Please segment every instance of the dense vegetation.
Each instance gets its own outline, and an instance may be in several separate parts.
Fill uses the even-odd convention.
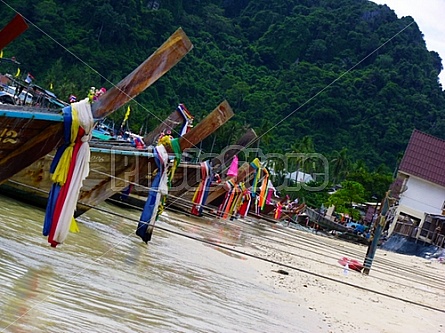
[[[368,198],[376,191],[383,196],[382,190],[372,189],[378,182],[373,177],[386,177],[384,183],[388,182],[414,128],[443,137],[445,132],[445,94],[437,80],[442,67],[440,55],[427,49],[421,32],[411,17],[399,19],[391,9],[365,0],[150,0],[100,0],[66,1],[44,0],[33,2],[14,0],[8,2],[11,7],[1,4],[0,24],[5,25],[14,15],[13,9],[18,11],[32,23],[31,28],[4,50],[4,57],[15,56],[22,64],[22,72],[31,71],[38,84],[48,88],[52,84],[57,95],[65,99],[72,93],[84,98],[90,86],[109,87],[128,74],[181,25],[194,44],[194,50],[164,77],[131,103],[130,123],[137,131],[144,123],[153,126],[171,112],[178,103],[184,103],[198,120],[226,98],[237,114],[229,125],[222,128],[201,147],[207,151],[216,151],[235,140],[250,126],[263,136],[260,145],[264,152],[315,152],[324,154],[331,163],[330,179],[339,182],[345,179],[371,183],[364,189]],[[293,161],[295,165],[310,173],[315,164]],[[125,111],[121,110],[114,117],[122,119]]]

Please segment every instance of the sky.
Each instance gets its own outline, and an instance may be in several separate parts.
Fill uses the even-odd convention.
[[[445,68],[445,0],[371,0],[378,4],[385,4],[393,10],[397,15],[400,18],[404,16],[411,16],[415,20],[425,39],[427,48],[430,51],[436,51],[441,56],[443,67]],[[440,73],[439,78],[443,89],[445,89],[445,69]]]

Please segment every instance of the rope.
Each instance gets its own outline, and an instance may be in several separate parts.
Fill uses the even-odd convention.
[[[441,309],[399,297],[387,294],[340,280],[293,266],[275,261],[270,259],[264,258],[245,252],[210,241],[176,231],[157,225],[155,225],[154,228],[173,234],[194,240],[242,255],[243,255],[266,262],[314,276],[362,290],[404,302],[436,311],[445,313],[445,309]],[[87,204],[88,203],[78,202],[81,204],[96,210],[129,220],[135,222],[139,222],[138,219],[132,218],[127,215],[123,215],[109,210]],[[425,281],[416,281],[411,279],[407,279],[405,275],[401,276],[392,274],[395,276],[401,277],[405,279],[414,282],[422,283],[422,288],[414,288],[414,289],[431,294],[441,296],[443,293],[435,293],[424,289],[425,285],[435,289],[440,289],[440,287],[435,286],[425,283]],[[281,242],[276,239],[272,239],[266,236],[261,237],[261,238],[269,241],[278,242],[289,247],[307,250],[307,247],[298,247],[288,243]],[[330,266],[337,267],[337,266],[319,260],[311,259],[312,261]],[[47,191],[24,184],[22,185],[39,191],[44,193],[48,193]],[[281,251],[296,257],[304,257],[287,251],[286,251]],[[322,253],[314,251],[307,251],[312,253],[326,256],[326,253]],[[254,220],[246,219],[245,222],[257,222]],[[382,281],[391,282],[393,280],[378,279]],[[410,288],[414,287],[403,284],[400,285]],[[291,236],[293,238],[297,238],[290,234],[286,233],[287,236]],[[187,224],[193,224],[185,221],[180,222]],[[328,248],[333,249],[329,245],[323,245]],[[377,278],[372,276],[368,276],[368,278]],[[387,273],[387,270],[382,270],[382,272]],[[323,244],[311,244],[319,246]],[[305,245],[309,245],[305,240]],[[411,267],[411,272],[415,274]],[[267,248],[273,249],[273,248],[265,246]],[[201,227],[203,230],[207,228]],[[441,279],[436,282],[441,282]],[[281,231],[274,231],[281,233]],[[133,208],[136,206],[130,206]],[[303,236],[302,238],[308,238]],[[17,183],[19,182],[11,181]]]
[[[406,273],[423,276],[435,280],[439,283],[442,283],[442,280],[434,277],[428,276],[423,273],[420,273],[412,269],[412,267],[400,265],[396,264],[392,261],[381,258],[373,263],[376,264],[387,264],[392,267],[396,267]],[[102,175],[105,175],[111,178],[124,181],[130,184],[137,185],[144,189],[153,190],[151,187],[143,186],[137,183],[105,173],[95,169],[90,170]],[[215,218],[218,218],[218,214],[224,213],[223,212],[212,207],[203,205],[204,208],[209,211],[213,211],[215,213],[203,212],[203,215]],[[362,253],[351,252],[342,247],[338,249],[338,250],[349,256],[363,256]],[[175,197],[175,204],[180,201],[185,206],[192,207],[191,203],[181,197],[176,197],[172,195],[168,197]],[[111,199],[107,199],[109,200],[134,209],[141,210],[141,208],[124,202]],[[384,270],[378,269],[375,264],[373,268],[374,271],[385,272],[385,274],[392,276],[398,276],[398,275],[388,270]],[[46,191],[11,180],[8,181],[15,183],[46,193]],[[333,247],[317,243],[316,245],[318,249],[321,247],[325,248],[330,251]],[[98,208],[82,202],[78,202],[86,207],[98,209]],[[310,243],[312,240],[302,235],[299,236],[307,239],[305,240]],[[170,210],[173,210],[170,204],[165,206]],[[304,250],[309,243],[306,243],[304,248],[300,247]],[[416,282],[415,280],[406,278],[407,280]],[[320,254],[317,251],[312,253]]]
[[[209,245],[213,246],[241,255],[290,269],[327,280],[333,282],[349,286],[361,290],[373,293],[382,296],[400,301],[421,307],[443,313],[445,313],[445,309],[442,309],[413,301],[407,299],[371,289],[340,280],[321,274],[287,264],[278,262],[270,259],[260,257],[250,253],[235,249],[232,247],[225,246],[211,241],[177,231],[172,230],[158,225],[153,226],[166,232],[172,234],[193,240]],[[132,221],[138,222],[138,220],[133,218],[104,209],[96,207],[93,207],[103,212]],[[420,290],[424,292],[423,288],[418,290]],[[411,285],[406,287],[412,287]]]

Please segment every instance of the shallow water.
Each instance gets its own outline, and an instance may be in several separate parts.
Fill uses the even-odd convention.
[[[230,247],[249,249],[252,238],[270,232],[267,227],[238,222],[230,222],[195,219],[168,212],[156,224],[171,231],[155,229],[152,240],[147,246],[135,234],[136,223],[140,213],[105,204],[100,207],[129,217],[124,218],[98,211],[92,210],[78,219],[81,233],[69,235],[64,245],[52,249],[41,233],[44,212],[0,195],[0,332],[247,332],[326,332],[327,328],[317,315],[306,309],[297,295],[279,292],[262,280],[255,259],[185,237],[181,234]]]

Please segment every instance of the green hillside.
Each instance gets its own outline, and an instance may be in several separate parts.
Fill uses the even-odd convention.
[[[213,137],[209,138],[201,147],[206,151],[217,151],[234,140],[250,125],[262,135],[261,148],[266,152],[302,152],[301,143],[310,140],[314,151],[325,154],[330,160],[342,151],[353,162],[360,162],[372,170],[383,164],[392,172],[414,128],[443,137],[445,132],[445,95],[437,77],[443,67],[438,53],[427,50],[422,34],[411,17],[399,19],[391,9],[365,0],[223,0],[148,0],[106,0],[62,1],[44,0],[30,3],[23,0],[14,0],[0,6],[2,27],[12,18],[15,9],[32,23],[30,29],[4,49],[4,57],[15,56],[22,64],[22,72],[31,71],[38,84],[48,88],[52,83],[55,93],[65,100],[72,93],[84,98],[90,86],[110,88],[148,56],[178,27],[182,27],[194,44],[194,49],[174,68],[133,102],[130,123],[137,131],[144,123],[152,127],[183,102],[198,119],[212,110],[222,99],[227,99],[237,115]],[[125,111],[121,109],[114,117],[121,120]]]

